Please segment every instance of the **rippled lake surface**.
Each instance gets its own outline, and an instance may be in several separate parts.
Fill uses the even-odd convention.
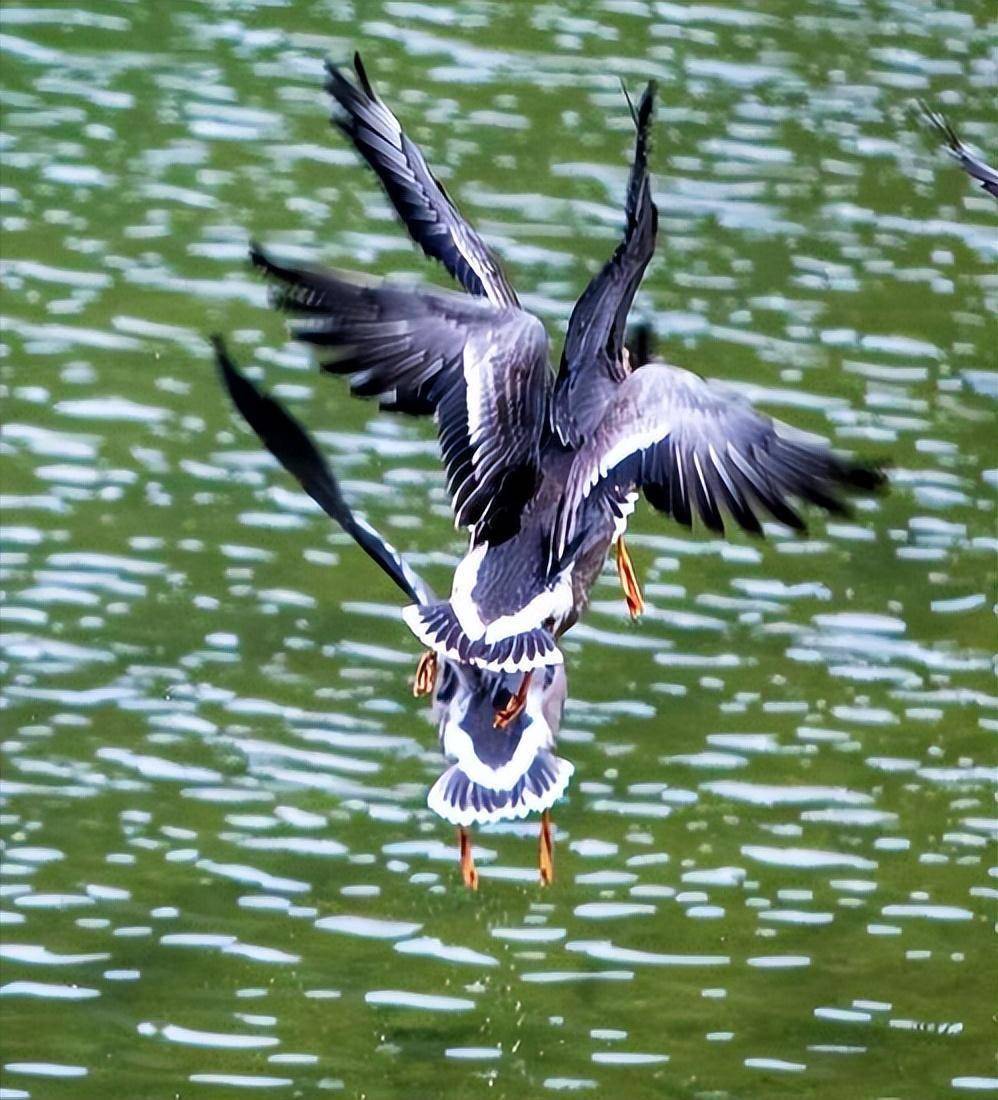
[[[7,4],[0,17],[3,82],[3,728],[0,1029],[5,1097],[181,1097],[336,1092],[358,1097],[536,1097],[563,1092],[627,1097],[918,1097],[994,1091],[995,697],[992,679],[998,215],[908,114],[915,96],[944,109],[967,141],[998,159],[987,5],[833,0],[696,5],[624,0],[569,4],[192,2],[140,5],[98,0],[84,8]],[[650,608],[635,626],[609,572],[584,623],[565,640],[572,693],[561,744],[578,769],[570,798],[557,809],[557,882],[537,887],[535,823],[479,831],[480,893],[461,888],[452,831],[425,809],[425,789],[442,767],[425,707],[408,692],[417,654],[391,585],[310,505],[228,412],[203,337],[228,332],[235,353],[319,435],[355,504],[443,588],[458,554],[430,426],[380,415],[313,371],[243,261],[251,235],[290,256],[441,280],[409,247],[370,176],[327,124],[320,65],[355,49],[456,196],[501,253],[522,296],[559,337],[575,297],[617,238],[632,132],[617,80],[661,82],[653,166],[662,221],[659,252],[638,300],[668,360],[738,386],[773,413],[893,465],[891,493],[799,539],[774,526],[766,543],[688,534],[639,509],[632,546]]]

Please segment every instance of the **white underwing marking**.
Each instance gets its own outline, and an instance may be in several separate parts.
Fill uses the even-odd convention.
[[[473,738],[452,715],[448,715],[442,728],[441,737],[444,754],[456,763],[473,782],[493,790],[508,791],[526,773],[539,752],[554,747],[554,735],[540,711],[540,691],[529,691],[524,713],[528,722],[510,759],[498,768],[493,768],[480,760],[475,749]]]
[[[625,532],[628,524],[628,519],[635,510],[639,495],[637,492],[629,492],[620,504],[620,515],[614,517],[614,532],[612,538],[612,544],[616,544]]]
[[[699,456],[696,450],[692,450],[692,459],[694,467],[705,497],[707,501],[712,500],[700,462]]]
[[[500,807],[492,811],[470,807],[460,810],[444,796],[443,791],[450,768],[434,783],[427,797],[427,806],[444,820],[454,825],[466,827],[473,824],[489,824],[504,820],[517,820],[548,809],[564,795],[574,771],[574,765],[562,758],[555,757],[556,779],[540,797],[525,789],[517,806]]]
[[[544,590],[532,598],[525,606],[515,613],[498,617],[487,625],[483,635],[486,643],[492,644],[528,631],[550,619],[559,624],[572,608],[573,599],[570,575],[561,574],[553,587]]]
[[[708,444],[708,451],[711,461],[721,479],[725,485],[732,497],[736,500],[740,499],[741,495],[732,481],[729,474],[712,444]]]
[[[419,605],[408,605],[402,612],[403,620],[420,642],[428,648],[458,663],[492,671],[511,673],[528,671],[536,668],[562,665],[564,658],[562,653],[555,644],[549,651],[537,655],[532,660],[524,657],[516,661],[511,655],[503,659],[483,657],[465,658],[456,647],[441,642],[436,633],[427,626],[423,619],[423,608]]]
[[[488,552],[489,544],[485,541],[476,547],[472,547],[455,569],[450,600],[451,607],[464,633],[472,640],[478,640],[484,632],[486,625],[480,615],[472,594],[477,584],[480,570]]]

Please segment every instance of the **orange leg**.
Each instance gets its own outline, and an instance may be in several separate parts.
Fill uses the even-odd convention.
[[[413,688],[413,695],[418,697],[432,693],[436,681],[438,661],[436,653],[431,650],[425,650],[421,656],[418,663]]]
[[[644,611],[644,601],[629,553],[624,542],[623,535],[616,542],[616,559],[618,575],[623,588],[629,612],[632,619],[638,618]]]
[[[540,883],[545,886],[550,885],[553,881],[554,875],[552,825],[549,811],[545,810],[542,814],[540,826],[538,860]]]
[[[460,826],[458,834],[459,839],[460,861],[462,876],[465,885],[472,890],[478,890],[479,876],[474,864],[471,840],[470,836],[466,828]]]
[[[524,675],[517,691],[504,706],[496,713],[493,724],[495,728],[504,729],[518,716],[525,706],[533,671],[529,670]]]

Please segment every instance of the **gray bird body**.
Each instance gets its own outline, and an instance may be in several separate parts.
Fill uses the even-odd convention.
[[[454,825],[465,826],[518,818],[549,809],[565,792],[574,770],[571,763],[553,754],[566,696],[566,680],[563,668],[550,668],[532,679],[525,706],[502,730],[495,727],[495,713],[518,690],[518,678],[442,660],[436,679],[432,708],[441,748],[450,765],[428,792],[429,808]],[[433,600],[433,591],[386,540],[347,506],[337,479],[302,426],[275,399],[262,393],[237,367],[220,342],[216,341],[216,356],[220,377],[235,406],[268,450],[322,509],[341,526],[416,605]]]
[[[626,376],[604,408],[602,419],[577,450],[565,451],[552,442],[542,454],[543,479],[537,493],[524,511],[519,533],[502,545],[473,547],[456,570],[449,603],[453,618],[444,629],[434,629],[440,615],[437,604],[406,610],[406,620],[423,642],[445,654],[489,668],[523,672],[561,661],[558,649],[533,651],[516,643],[540,623],[555,638],[577,622],[614,541],[621,536],[640,491],[656,509],[691,527],[695,515],[712,531],[723,533],[725,513],[746,531],[761,535],[760,509],[796,530],[805,526],[792,501],[804,500],[836,513],[846,510],[837,493],[842,489],[874,490],[881,479],[876,471],[838,458],[826,445],[765,416],[739,395],[683,369],[654,361]]]
[[[358,58],[355,83],[331,65],[327,87],[339,107],[334,119],[377,175],[414,241],[453,275],[467,294],[379,283],[317,268],[282,265],[254,245],[252,259],[273,282],[277,304],[297,318],[293,333],[319,350],[325,370],[350,377],[352,393],[377,398],[384,409],[435,416],[457,526],[470,530],[470,551],[456,573],[451,600],[406,607],[405,619],[425,644],[449,658],[478,668],[507,673],[561,663],[554,635],[577,620],[619,525],[613,516],[595,517],[569,569],[550,577],[551,537],[574,454],[598,423],[604,406],[628,374],[623,334],[630,306],[654,249],[657,220],[647,165],[654,86],[650,83],[632,114],[637,136],[625,203],[625,231],[611,257],[591,280],[571,315],[557,379],[549,364],[548,341],[541,322],[521,308],[497,261],[441,188],[420,153],[373,90]]]
[[[414,605],[402,612],[407,622],[422,643],[452,659],[507,673],[560,664],[562,656],[553,641],[573,625],[587,606],[591,588],[604,565],[609,549],[624,527],[609,510],[593,512],[569,562],[555,572],[550,568],[552,540],[576,454],[555,446],[542,456],[542,479],[536,493],[524,509],[517,535],[497,545],[481,544],[471,547],[455,572],[450,599],[442,603]],[[531,644],[539,634],[544,643]]]
[[[639,495],[686,527],[698,516],[710,530],[723,531],[725,511],[744,529],[760,535],[759,508],[798,530],[805,525],[790,502],[796,498],[841,512],[837,488],[873,488],[876,474],[837,458],[823,445],[791,438],[787,431],[737,397],[685,370],[655,362],[632,368],[623,342],[627,316],[655,246],[657,218],[647,161],[655,85],[650,84],[632,111],[636,137],[626,196],[624,232],[614,252],[589,283],[572,311],[557,377],[551,371],[543,324],[520,306],[496,259],[441,188],[420,153],[376,94],[356,58],[356,84],[331,66],[328,88],[340,108],[335,120],[377,175],[414,241],[453,275],[466,293],[410,288],[278,263],[256,248],[253,260],[275,282],[277,303],[297,318],[293,334],[319,349],[324,369],[349,376],[354,394],[377,397],[385,409],[434,415],[457,525],[470,531],[469,549],[455,571],[449,600],[417,601],[402,614],[426,646],[460,664],[507,675],[561,664],[556,638],[579,618],[613,541],[621,536]]]

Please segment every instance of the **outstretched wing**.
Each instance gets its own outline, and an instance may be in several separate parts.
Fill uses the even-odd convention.
[[[376,530],[354,515],[344,499],[337,480],[302,426],[274,399],[262,393],[237,367],[229,355],[221,338],[216,336],[212,340],[221,379],[235,406],[266,448],[291,475],[297,479],[307,494],[356,541],[410,599],[422,606],[434,600],[432,591],[399,554]]]
[[[657,209],[652,199],[648,163],[649,138],[656,85],[652,81],[646,88],[633,115],[636,129],[635,151],[627,189],[625,234],[610,258],[579,298],[570,319],[552,406],[553,426],[564,444],[577,447],[595,428],[613,394],[630,371],[624,355],[626,319],[641,280],[654,251],[657,228]]]
[[[923,101],[918,104],[929,123],[936,129],[946,146],[947,150],[969,176],[978,182],[983,190],[998,199],[998,173],[969,150],[960,139],[951,125],[943,115],[934,111]]]
[[[592,507],[619,518],[628,494],[640,488],[653,506],[689,527],[695,511],[710,530],[724,531],[723,511],[745,530],[760,535],[759,504],[784,524],[801,531],[805,524],[790,502],[796,497],[838,514],[847,510],[837,494],[840,489],[872,490],[883,484],[883,475],[876,469],[842,460],[821,444],[801,436],[756,411],[746,400],[685,370],[654,362],[639,369],[622,384],[595,432],[574,459],[556,525],[553,557],[556,562],[584,528]]]
[[[413,413],[434,412],[457,525],[473,529],[475,541],[502,542],[518,531],[521,510],[533,494],[539,475],[539,449],[551,380],[546,333],[539,319],[517,307],[498,308],[486,301],[450,292],[402,287],[313,268],[293,268],[275,263],[254,245],[251,259],[276,282],[276,304],[301,319],[293,328],[294,337],[319,347],[324,370],[350,376],[353,394],[379,398],[384,408]]]
[[[338,104],[332,122],[345,134],[377,175],[387,195],[413,240],[428,256],[436,260],[471,294],[486,297],[496,306],[517,306],[517,299],[497,261],[475,230],[466,222],[428,167],[420,150],[405,134],[396,118],[374,91],[357,53],[354,57],[355,83],[348,79],[342,70],[327,60],[326,90]]]

